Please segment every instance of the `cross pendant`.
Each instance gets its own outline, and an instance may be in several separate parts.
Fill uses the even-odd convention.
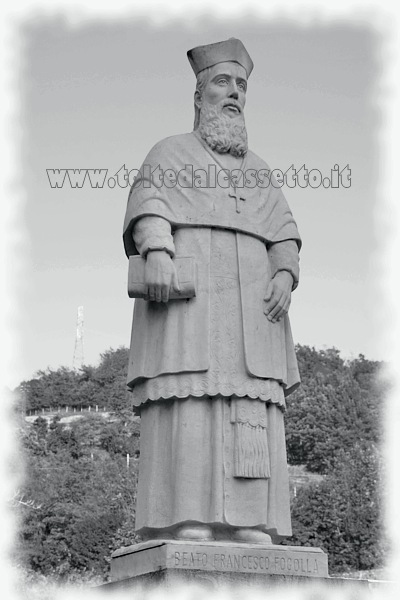
[[[228,193],[229,197],[234,198],[235,198],[236,202],[236,212],[239,213],[241,212],[240,207],[240,201],[245,202],[246,199],[245,198],[240,196],[235,189],[235,193],[230,192]]]

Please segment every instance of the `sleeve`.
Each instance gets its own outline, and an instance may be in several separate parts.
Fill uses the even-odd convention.
[[[293,276],[293,284],[292,291],[297,287],[299,280],[299,255],[298,246],[295,240],[284,240],[286,241],[277,242],[271,245],[268,249],[268,253],[271,264],[271,272],[272,278],[280,271],[287,271]]]
[[[140,255],[145,258],[150,250],[164,250],[173,258],[175,255],[175,248],[170,224],[165,218],[154,216],[146,216],[139,219],[135,224],[132,231],[132,236],[137,249]]]

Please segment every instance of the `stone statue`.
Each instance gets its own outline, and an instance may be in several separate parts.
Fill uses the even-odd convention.
[[[192,49],[187,54],[198,81],[194,95],[195,121],[193,132],[169,137],[156,144],[147,156],[130,192],[124,228],[124,242],[127,255],[140,255],[145,259],[144,276],[146,299],[135,300],[128,381],[136,411],[141,415],[141,450],[135,530],[145,539],[224,540],[263,544],[276,543],[291,535],[288,476],[283,418],[285,399],[300,383],[288,316],[291,294],[298,284],[300,239],[294,219],[276,179],[268,180],[269,166],[248,148],[244,112],[248,79],[254,66],[241,40],[232,39]],[[180,287],[174,260],[179,257],[194,257],[197,271],[196,294],[194,298],[179,298]]]

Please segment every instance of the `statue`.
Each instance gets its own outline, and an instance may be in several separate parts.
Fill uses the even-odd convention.
[[[147,156],[130,192],[124,228],[124,242],[127,256],[140,255],[144,260],[145,298],[135,300],[128,379],[135,409],[141,416],[141,449],[135,530],[145,539],[226,540],[260,544],[276,543],[291,535],[288,476],[283,418],[285,399],[300,383],[288,316],[291,294],[298,284],[300,238],[293,218],[277,180],[268,180],[269,165],[248,149],[244,116],[247,82],[254,65],[241,40],[232,39],[192,49],[187,54],[197,79],[194,97],[195,119],[193,132],[169,137],[156,144]],[[196,295],[191,298],[179,298],[181,288],[174,261],[179,257],[193,257],[196,265]]]

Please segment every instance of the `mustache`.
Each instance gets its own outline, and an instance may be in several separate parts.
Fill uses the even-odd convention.
[[[225,99],[227,100],[222,100],[219,106],[221,107],[221,109],[226,106],[235,106],[241,114],[242,110],[242,108],[239,102],[234,99]]]

